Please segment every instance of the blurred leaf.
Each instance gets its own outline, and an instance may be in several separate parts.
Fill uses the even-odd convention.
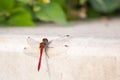
[[[97,18],[101,16],[101,14],[93,9],[91,8],[89,8],[87,12],[88,19],[89,18]]]
[[[48,21],[46,22],[51,21],[52,21],[48,15],[42,11],[40,11],[36,12],[36,14],[37,18],[43,21]]]
[[[88,1],[86,0],[79,0],[80,4],[83,5]]]
[[[34,21],[33,23],[31,16],[28,12],[21,8],[17,8],[13,10],[13,14],[7,22],[8,25],[13,26],[33,26],[34,25]]]
[[[24,4],[29,3],[32,1],[30,0],[16,0],[19,2],[26,3]]]
[[[63,6],[64,5],[66,4],[66,0],[51,0],[51,2],[55,2]]]
[[[60,24],[66,25],[67,24],[66,17],[61,7],[56,3],[51,3],[44,5],[41,9],[41,11],[40,9],[37,13],[36,11],[36,15],[40,20],[47,21],[52,21],[57,23]]]
[[[41,8],[42,7],[35,5],[37,6],[33,6],[33,10],[36,12],[40,10]]]
[[[14,5],[14,0],[0,0],[0,11],[4,11],[5,10],[9,11],[12,10],[12,9]]]
[[[98,11],[107,13],[105,12],[112,12],[118,8],[118,1],[116,0],[89,0],[89,1],[93,7],[93,8],[97,10]]]
[[[44,3],[43,2],[42,0],[36,0],[39,1],[36,3],[40,5]]]
[[[4,22],[5,21],[5,17],[0,15],[0,23]]]
[[[20,12],[20,13],[25,11],[25,9],[21,7],[15,7],[17,8],[13,8],[11,12],[11,14],[15,14]]]

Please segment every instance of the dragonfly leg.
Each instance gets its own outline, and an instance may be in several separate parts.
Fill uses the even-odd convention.
[[[48,58],[49,58],[49,56],[47,52],[48,50],[48,48],[45,48],[45,53]]]

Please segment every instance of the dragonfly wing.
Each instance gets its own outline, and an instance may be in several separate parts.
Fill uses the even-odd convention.
[[[66,53],[67,49],[68,51],[69,43],[69,39],[70,41],[72,37],[68,37],[67,36],[59,38],[58,38],[51,41],[50,42],[49,46],[48,44],[49,49],[48,50],[48,55],[51,56],[49,57],[54,56]]]
[[[37,57],[38,59],[39,55],[39,50],[35,50],[30,47],[25,47],[23,52],[27,55],[33,57]]]
[[[28,46],[29,44],[31,48],[37,48],[35,49],[39,48],[39,44],[40,42],[35,40],[30,37],[28,37],[27,40]]]
[[[49,43],[49,47],[62,47],[66,45],[68,45],[69,40],[73,37],[68,36],[70,37],[66,36],[63,36],[65,37],[58,38],[50,41]]]
[[[35,40],[30,37],[28,37],[27,40],[27,42],[30,47],[26,47],[24,48],[24,52],[27,56],[28,55],[35,57],[39,57],[39,42]]]

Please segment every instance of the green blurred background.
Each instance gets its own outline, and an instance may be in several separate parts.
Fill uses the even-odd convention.
[[[109,17],[116,17],[120,16],[120,0],[0,0],[0,25],[3,26],[34,26],[38,24],[38,23],[49,22],[53,22],[62,25],[68,25],[70,21],[84,20],[88,19],[92,19],[99,18],[104,16]]]

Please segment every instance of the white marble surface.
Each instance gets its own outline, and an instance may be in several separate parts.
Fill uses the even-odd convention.
[[[119,73],[120,67],[120,54],[119,56],[120,50],[120,19],[114,19],[107,21],[101,20],[85,22],[78,22],[72,26],[68,27],[62,27],[55,25],[51,24],[43,25],[38,27],[30,28],[0,28],[0,76],[0,80],[42,80],[93,80],[119,80],[120,78],[120,71]],[[51,40],[57,38],[64,36],[65,35],[70,35],[74,38],[69,39],[67,43],[68,46],[65,50],[63,47],[59,46],[53,46],[56,48],[49,49],[48,53],[50,57],[48,60],[49,67],[50,71],[49,75],[46,66],[45,55],[43,55],[42,65],[41,70],[40,72],[37,72],[37,68],[38,58],[26,55],[23,51],[23,48],[27,46],[28,48],[29,46],[26,40],[28,36],[29,36],[36,40],[40,41],[42,37],[46,37]]]

